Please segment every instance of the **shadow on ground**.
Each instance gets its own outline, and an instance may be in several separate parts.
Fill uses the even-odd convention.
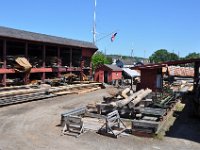
[[[166,136],[175,138],[184,139],[192,141],[199,143],[200,143],[200,118],[194,116],[194,107],[192,101],[192,95],[185,95],[183,98],[182,103],[185,103],[185,106],[181,113],[179,112],[174,112],[174,117],[175,115],[176,119],[173,125],[173,126],[170,127],[169,131],[166,132]]]

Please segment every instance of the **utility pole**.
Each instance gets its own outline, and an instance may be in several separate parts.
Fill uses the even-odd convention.
[[[133,57],[134,55],[133,51],[134,49],[132,47],[131,52],[131,60],[132,58],[131,63],[134,63]]]
[[[178,57],[180,60],[180,52],[178,50]]]
[[[93,23],[93,44],[96,44],[96,0],[94,0],[94,16],[93,20],[94,18]]]
[[[132,47],[132,49],[131,49],[131,64],[133,64],[134,63],[133,57],[134,58],[134,48],[133,48],[134,46]],[[134,45],[134,44],[133,44]]]
[[[134,54],[133,51],[133,47],[131,50],[131,56],[133,59]]]

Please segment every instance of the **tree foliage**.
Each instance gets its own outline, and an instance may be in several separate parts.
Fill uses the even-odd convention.
[[[149,57],[150,61],[150,62],[159,63],[157,62],[162,62],[171,61],[178,60],[179,59],[178,55],[174,54],[176,53],[171,53],[169,52],[165,49],[161,49],[156,51]]]
[[[192,52],[194,53],[190,53],[184,58],[187,59],[193,59],[200,58],[200,53]]]
[[[112,62],[112,58],[108,57],[107,57],[101,52],[97,51],[92,57],[92,67],[94,71],[98,65],[103,64],[111,64]]]

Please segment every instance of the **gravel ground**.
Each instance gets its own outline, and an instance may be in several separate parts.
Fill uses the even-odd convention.
[[[145,150],[175,150],[173,149],[182,150],[195,150],[200,149],[200,136],[195,136],[195,141],[191,138],[187,140],[187,136],[184,138],[177,136],[173,136],[173,132],[168,135],[170,135],[161,140],[156,139],[152,138],[143,138],[131,135],[127,136],[121,136],[117,139],[115,139],[100,135],[92,131],[89,131],[77,138],[72,137],[67,135],[63,136],[60,135],[62,128],[58,126],[60,122],[60,114],[70,109],[78,107],[83,106],[89,103],[101,100],[103,96],[107,96],[115,89],[102,89],[94,92],[78,95],[69,95],[37,101],[14,105],[0,108],[0,150],[41,150],[45,149],[52,150],[64,150],[69,149],[74,150],[78,149],[85,150],[101,150],[109,149],[132,150],[136,149]],[[187,135],[187,125],[182,126],[180,124],[177,128],[181,127],[181,131],[185,131]],[[200,135],[195,132],[191,132],[191,127],[189,134],[195,134]],[[196,124],[198,127],[200,124]],[[174,133],[177,135],[177,132]],[[175,129],[172,130],[176,131]]]

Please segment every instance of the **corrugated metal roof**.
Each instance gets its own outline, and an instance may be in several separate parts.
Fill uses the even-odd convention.
[[[122,68],[125,73],[129,76],[132,77],[136,77],[140,76],[140,72],[139,74],[136,70],[132,70],[128,68]]]
[[[104,64],[104,65],[113,71],[121,71],[123,70],[115,65],[112,65]]]
[[[43,34],[31,32],[10,28],[0,26],[0,37],[4,37],[20,39],[31,41],[41,42],[45,43],[49,43],[62,45],[71,46],[87,48],[96,49],[96,50],[98,49],[93,43],[89,42],[76,40],[70,39],[54,36]]]

